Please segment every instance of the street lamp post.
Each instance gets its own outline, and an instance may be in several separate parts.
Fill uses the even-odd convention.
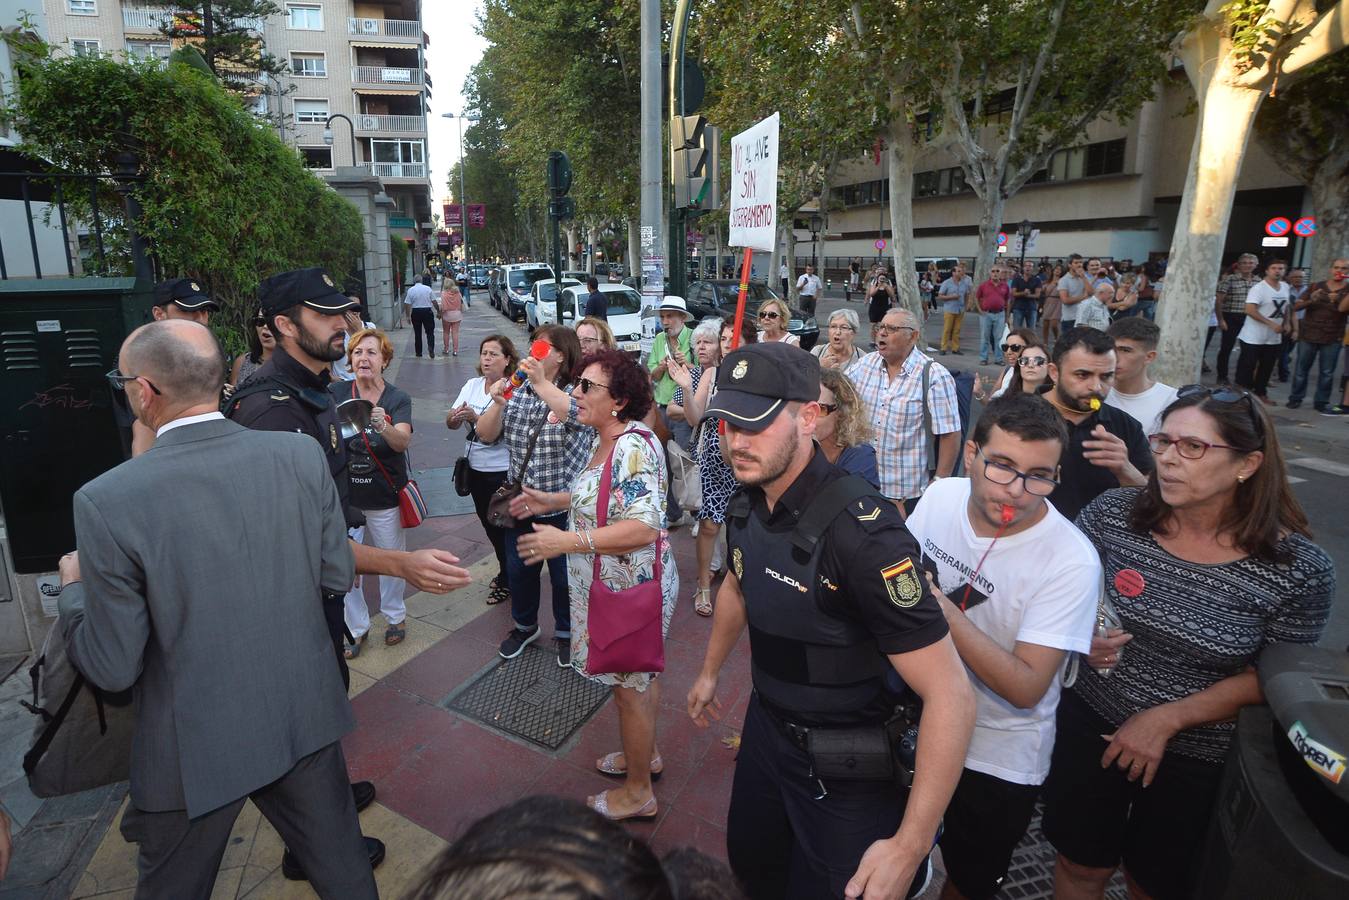
[[[464,150],[462,122],[465,117],[463,113],[445,112],[442,117],[455,119],[458,129],[460,173],[460,191],[461,223],[463,231],[463,254],[466,278],[463,298],[466,306],[471,306],[470,297],[472,282],[472,271],[470,267],[469,241],[467,201],[465,183],[465,172],[466,162]]]
[[[340,113],[330,115],[326,121],[323,136],[325,143],[331,147],[334,143],[334,135],[331,125],[332,121],[336,119],[342,119],[348,124],[350,131],[350,142],[352,166],[357,166],[358,164],[354,131],[354,124],[349,117]]]
[[[817,213],[812,213],[809,222],[809,226],[812,236],[812,265],[816,268],[817,276],[819,273],[819,269],[817,251],[817,237],[823,225],[822,217]]]
[[[1020,268],[1018,274],[1024,273],[1024,267],[1027,245],[1034,228],[1033,223],[1027,219],[1023,219],[1018,226],[1018,234],[1021,238],[1020,259]]]

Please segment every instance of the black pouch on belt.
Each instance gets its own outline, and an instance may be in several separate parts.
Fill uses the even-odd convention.
[[[811,728],[806,737],[806,750],[811,760],[814,775],[824,781],[895,781],[895,761],[893,745],[885,727],[874,725],[860,728]]]

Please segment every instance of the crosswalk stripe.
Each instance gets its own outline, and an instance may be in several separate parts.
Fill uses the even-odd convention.
[[[1287,481],[1290,485],[1304,483],[1308,480],[1306,479],[1294,476],[1288,476]]]
[[[1289,459],[1289,465],[1295,465],[1343,477],[1349,477],[1349,464],[1342,463],[1315,457]]]

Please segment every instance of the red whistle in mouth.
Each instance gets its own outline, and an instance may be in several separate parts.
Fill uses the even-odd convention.
[[[1001,524],[1006,525],[1011,523],[1015,516],[1015,509],[1011,505],[1003,504],[1000,511],[1000,516]]]

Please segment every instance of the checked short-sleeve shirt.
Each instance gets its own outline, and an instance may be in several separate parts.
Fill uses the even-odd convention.
[[[929,460],[931,438],[925,432],[922,387],[924,365],[931,363],[927,401],[934,435],[940,435],[960,431],[960,422],[954,379],[946,368],[916,349],[911,351],[895,378],[890,379],[884,360],[878,352],[869,353],[847,369],[846,374],[858,390],[873,426],[881,492],[890,499],[902,500],[920,497],[928,482],[928,473],[936,459]]]
[[[1239,314],[1245,314],[1245,307],[1249,291],[1261,279],[1245,276],[1238,272],[1233,272],[1224,277],[1219,283],[1217,291],[1226,295],[1222,309],[1224,313]]]

